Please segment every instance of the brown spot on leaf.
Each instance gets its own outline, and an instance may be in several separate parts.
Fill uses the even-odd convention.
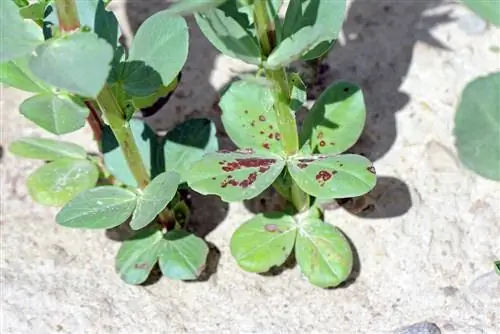
[[[260,115],[259,118],[260,121],[264,122],[266,119],[267,118],[263,115]]]
[[[262,173],[263,173],[269,170],[270,168],[270,166],[263,166],[259,167],[259,172]]]
[[[263,147],[269,150],[270,148],[269,143],[265,142],[267,143],[262,144]]]
[[[212,177],[212,180],[216,180],[216,177]]]
[[[148,268],[149,264],[147,263],[137,263],[139,264],[135,264],[134,267],[135,269],[139,269],[143,270]]]
[[[323,147],[326,145],[325,141],[321,140],[319,144],[322,148]]]
[[[320,185],[321,186],[323,186],[327,181],[331,179],[332,175],[331,173],[325,170],[322,170],[316,175],[316,179]]]
[[[268,232],[275,232],[279,231],[278,226],[275,224],[266,224],[264,227],[264,229]]]
[[[303,169],[307,167],[309,165],[305,163],[298,163],[297,166],[301,169]]]
[[[253,121],[249,124],[253,127],[255,127],[255,121]]]
[[[323,133],[321,130],[317,135],[317,139],[322,139],[324,134]]]
[[[333,146],[336,144],[333,142],[328,143]]]
[[[373,174],[377,174],[376,173],[374,166],[370,166],[366,168],[368,169],[367,170]]]
[[[268,136],[269,139],[273,139],[274,135],[273,133],[270,133]]]
[[[272,125],[271,125],[269,125],[269,129],[271,129],[272,131],[273,127]]]
[[[266,133],[264,131],[260,131],[261,136],[262,135]]]
[[[275,139],[278,141],[280,141],[281,137],[281,134],[278,132],[276,132],[275,135]]]

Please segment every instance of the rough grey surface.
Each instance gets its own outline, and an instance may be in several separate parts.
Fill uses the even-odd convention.
[[[315,289],[301,276],[298,268],[287,270],[277,276],[262,276],[242,272],[230,256],[228,243],[232,232],[260,206],[272,207],[270,198],[227,206],[212,198],[197,197],[195,228],[220,250],[220,258],[213,257],[214,272],[206,281],[194,283],[171,282],[163,279],[143,287],[125,286],[114,272],[114,256],[119,246],[120,230],[109,233],[64,229],[54,223],[55,208],[46,208],[31,202],[24,184],[27,177],[40,163],[16,158],[6,151],[1,162],[1,251],[0,272],[2,333],[323,333],[386,333],[424,321],[435,323],[443,333],[500,333],[500,281],[493,271],[492,261],[500,256],[500,185],[476,176],[459,165],[453,145],[453,117],[461,90],[470,79],[500,69],[499,54],[490,50],[500,44],[499,30],[491,27],[473,36],[459,29],[457,20],[471,13],[460,5],[436,0],[418,1],[374,1],[356,0],[351,3],[340,41],[328,57],[329,71],[322,73],[318,87],[311,87],[312,97],[334,80],[345,79],[362,84],[369,113],[365,134],[352,151],[364,153],[373,160],[380,177],[378,187],[369,195],[370,211],[362,211],[357,203],[328,212],[327,220],[341,228],[355,244],[360,265],[351,281],[342,288],[330,290]],[[181,86],[170,105],[147,121],[158,130],[167,130],[185,118],[207,116],[217,120],[216,102],[219,90],[239,72],[252,69],[234,60],[219,55],[202,36],[190,18],[191,43],[190,55]],[[17,109],[25,94],[5,87],[1,97],[1,144],[4,148],[14,139],[27,135],[46,135],[20,116]],[[128,33],[149,15],[166,6],[160,1],[116,2],[115,8]],[[93,149],[89,130],[83,130],[65,137]],[[219,133],[222,146],[231,146],[221,127]]]

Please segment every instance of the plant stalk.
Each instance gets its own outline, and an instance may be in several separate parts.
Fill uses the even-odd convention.
[[[299,151],[299,143],[297,131],[297,126],[294,114],[290,107],[290,102],[291,90],[285,68],[282,67],[277,69],[265,69],[267,79],[273,83],[274,108],[284,150],[288,157],[294,155]],[[276,36],[274,23],[269,16],[266,4],[267,0],[255,0],[254,5],[254,20],[261,48],[261,53],[264,60],[267,58],[275,47]],[[298,187],[293,181],[291,186],[292,202],[298,212],[302,212],[310,208],[309,196]]]
[[[66,32],[70,32],[79,28],[80,26],[80,22],[78,14],[78,11],[75,0],[55,0],[55,5],[59,23],[60,30]]]

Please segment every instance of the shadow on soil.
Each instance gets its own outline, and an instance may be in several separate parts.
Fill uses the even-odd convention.
[[[447,49],[444,44],[432,37],[430,30],[441,24],[453,21],[448,13],[430,16],[425,12],[442,4],[442,0],[400,1],[387,0],[381,1],[354,0],[348,11],[343,27],[346,40],[344,44],[336,44],[321,67],[316,82],[308,86],[308,97],[315,100],[325,88],[335,81],[346,80],[360,85],[364,93],[367,110],[366,127],[360,139],[350,152],[363,155],[375,162],[386,154],[394,143],[397,136],[395,116],[411,99],[401,88],[411,64],[415,44],[420,41],[432,47]],[[218,52],[200,32],[193,17],[187,17],[190,33],[189,57],[183,71],[180,85],[171,97],[170,101],[153,116],[146,118],[146,122],[156,130],[169,130],[187,118],[206,117],[217,123],[220,148],[230,149],[235,147],[227,136],[220,121],[220,113],[217,105],[220,93],[214,90],[210,78]],[[332,203],[332,208],[343,207],[350,212],[363,218],[386,218],[400,216],[406,213],[412,205],[409,189],[404,181],[388,176],[379,176],[378,183],[374,190],[361,198],[342,200]],[[191,230],[203,237],[212,231],[227,215],[227,205],[214,196],[205,197],[191,192],[193,207]],[[140,24],[151,15],[168,7],[168,2],[155,0],[145,1],[129,1],[125,2],[127,17],[133,31],[137,30]],[[274,211],[282,206],[281,200],[274,190],[270,189],[257,198],[245,202],[245,206],[252,212]],[[346,287],[355,281],[361,270],[355,246],[351,243],[357,263],[349,280],[341,286]],[[290,259],[282,268],[265,275],[274,275],[293,265],[294,261]],[[216,255],[210,266],[215,272],[218,259]],[[303,113],[298,116],[299,120],[304,118]],[[113,239],[112,232],[107,235]]]

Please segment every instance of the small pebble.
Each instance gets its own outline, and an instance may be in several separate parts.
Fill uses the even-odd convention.
[[[440,329],[436,324],[428,322],[421,322],[405,327],[404,327],[394,331],[395,334],[441,334],[441,330]]]

